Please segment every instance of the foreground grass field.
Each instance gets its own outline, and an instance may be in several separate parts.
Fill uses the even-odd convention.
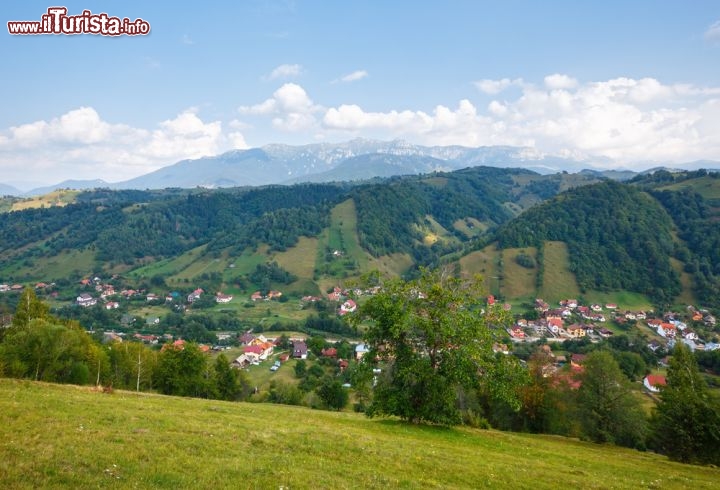
[[[392,420],[370,420],[359,414],[312,411],[305,408],[185,399],[124,392],[102,394],[85,387],[64,386],[0,379],[0,487],[5,488],[279,488],[534,488],[717,488],[720,469],[675,464],[653,454],[583,443],[567,439],[461,428],[449,429],[408,425]]]

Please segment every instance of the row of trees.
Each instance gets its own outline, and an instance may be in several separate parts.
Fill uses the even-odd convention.
[[[227,358],[221,354],[213,360],[203,353],[195,343],[186,343],[183,348],[168,347],[160,351],[153,350],[143,344],[131,342],[102,345],[96,341],[75,321],[59,319],[51,315],[46,305],[38,300],[31,289],[26,289],[21,297],[11,326],[0,330],[0,375],[59,383],[111,385],[117,388],[139,390],[156,390],[163,394],[232,400],[246,399],[250,393],[250,384],[245,374],[232,368]]]

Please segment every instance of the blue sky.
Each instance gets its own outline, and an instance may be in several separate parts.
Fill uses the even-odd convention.
[[[68,178],[100,178],[112,182],[126,179],[181,160],[272,143],[300,144],[341,141],[357,137],[406,140],[426,145],[461,144],[467,146],[503,144],[529,147],[538,154],[560,154],[615,167],[645,168],[657,162],[683,162],[701,159],[720,160],[720,1],[497,1],[233,1],[204,1],[194,5],[131,1],[31,2],[3,3],[0,48],[4,65],[0,79],[0,165],[3,182],[52,182]],[[88,35],[13,36],[7,32],[6,21],[36,20],[58,3],[77,16],[83,10],[150,22],[150,35],[107,37]]]

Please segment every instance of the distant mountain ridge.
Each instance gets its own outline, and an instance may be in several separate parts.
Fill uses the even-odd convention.
[[[565,171],[573,173],[589,171],[617,180],[628,180],[637,173],[629,170],[603,170],[600,166],[608,163],[607,159],[599,158],[570,159],[559,156],[543,154],[532,148],[507,146],[488,146],[472,148],[455,145],[449,146],[425,146],[412,144],[402,140],[384,141],[357,138],[343,143],[318,143],[298,146],[275,144],[244,150],[234,150],[215,156],[184,160],[138,177],[121,182],[109,183],[102,180],[72,180],[23,192],[11,187],[0,187],[0,192],[17,196],[30,196],[43,194],[59,188],[88,189],[102,187],[114,189],[149,189],[205,187],[210,188],[254,186],[308,182],[350,181],[438,171],[449,171],[478,166],[525,168],[545,175]],[[720,168],[720,162],[699,161],[681,165],[688,168]]]

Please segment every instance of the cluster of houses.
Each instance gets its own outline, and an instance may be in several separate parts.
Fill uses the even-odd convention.
[[[244,352],[234,360],[232,366],[239,368],[244,368],[250,365],[256,365],[263,361],[268,359],[273,353],[279,339],[270,339],[261,334],[256,335],[248,332],[240,336],[239,340]],[[295,359],[304,360],[308,358],[308,349],[307,344],[304,338],[291,338],[291,350],[278,356],[278,361],[281,363],[285,362],[291,358]],[[349,365],[349,359],[338,359],[337,349],[333,347],[329,347],[321,351],[321,356],[337,360],[338,367],[342,370],[346,369]],[[355,346],[355,359],[359,361],[369,351],[365,344],[360,343]]]
[[[7,284],[0,284],[0,293],[11,292],[21,292],[25,287],[24,285],[18,284],[9,285]],[[46,284],[44,283],[37,283],[40,284]],[[35,287],[39,289],[37,286]]]
[[[535,309],[538,313],[538,320],[528,320],[520,317],[512,327],[508,329],[508,333],[513,340],[520,341],[524,340],[529,336],[554,338],[559,340],[576,339],[592,335],[607,338],[614,334],[611,329],[596,325],[606,322],[610,311],[614,318],[618,318],[617,305],[610,303],[603,306],[599,304],[593,304],[589,306],[580,305],[576,299],[567,299],[559,302],[559,307],[553,308],[543,300],[538,298],[535,302]],[[626,312],[623,314],[634,320],[646,318],[646,312]]]
[[[246,367],[252,364],[257,364],[267,359],[274,352],[275,342],[268,339],[262,335],[255,335],[248,333],[244,333],[239,339],[241,345],[243,349],[243,353],[233,361],[233,365],[237,367]]]
[[[327,294],[327,300],[338,303],[340,304],[336,311],[338,315],[343,316],[349,313],[355,312],[357,308],[357,302],[350,297],[358,298],[365,295],[370,296],[377,294],[381,289],[380,285],[365,289],[358,288],[350,289],[344,289],[338,286],[335,286],[332,291]],[[312,299],[315,297],[310,297],[307,299]]]
[[[708,351],[720,349],[720,344],[713,342],[707,342],[699,336],[697,332],[688,326],[687,322],[683,320],[679,314],[670,312],[665,314],[662,318],[653,318],[646,321],[648,327],[655,331],[661,337],[666,340],[668,349],[672,349],[676,342],[680,341],[687,345],[692,351],[699,350],[704,350]],[[692,306],[688,306],[688,321],[700,323],[707,327],[712,328],[716,327],[716,319],[706,310],[697,310]],[[656,341],[651,343],[648,347],[655,351],[662,345]]]
[[[705,341],[681,319],[682,315],[675,313],[667,313],[661,318],[652,317],[652,312],[638,311],[620,311],[617,304],[609,303],[604,305],[596,304],[585,306],[580,304],[574,299],[561,300],[558,307],[553,308],[541,299],[535,299],[535,308],[539,317],[535,320],[517,319],[513,326],[506,330],[513,341],[523,341],[531,337],[545,337],[560,341],[576,339],[592,336],[596,338],[608,338],[613,335],[613,331],[602,325],[610,319],[620,325],[630,321],[642,321],[662,338],[666,340],[664,347],[672,348],[675,341],[682,340],[693,350],[697,349],[712,350],[720,348],[718,344]],[[706,310],[698,310],[688,305],[687,321],[699,322],[712,329],[716,324],[716,319]],[[649,347],[654,351],[664,345],[657,340],[650,343]],[[492,304],[489,297],[488,304]]]
[[[119,296],[128,300],[140,298],[144,296],[148,303],[163,301],[167,303],[176,303],[181,300],[182,295],[176,291],[171,292],[162,297],[155,293],[147,293],[141,290],[125,289],[117,292],[112,284],[103,282],[99,277],[81,279],[80,285],[89,288],[93,288],[96,294],[85,292],[79,294],[76,298],[75,304],[82,307],[89,307],[97,305],[101,300],[107,310],[116,309],[120,306],[119,302],[112,299]],[[205,292],[202,288],[197,288],[185,297],[187,304],[191,304],[200,299]],[[216,303],[228,303],[233,300],[233,295],[228,295],[218,292],[215,296]]]

